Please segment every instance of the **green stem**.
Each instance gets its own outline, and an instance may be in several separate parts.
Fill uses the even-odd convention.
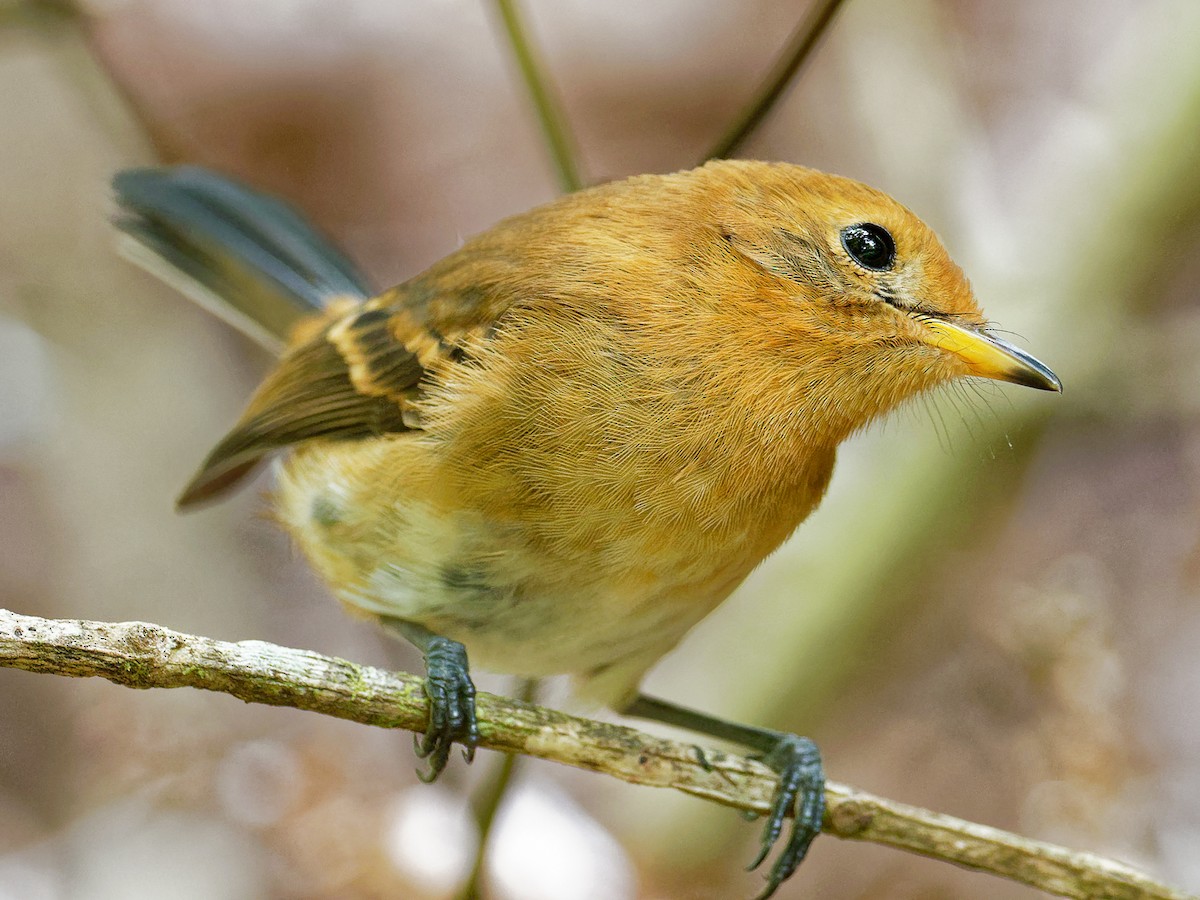
[[[476,854],[469,879],[459,896],[461,900],[480,900],[485,859],[496,815],[511,784],[515,766],[518,759],[517,754],[504,754],[499,766],[477,792],[473,802],[479,837]],[[532,704],[536,702],[538,682],[533,679],[523,679],[520,683],[519,690],[515,692],[515,698],[525,703]]]
[[[572,192],[579,189],[582,185],[567,124],[556,99],[552,94],[548,80],[534,51],[527,38],[527,33],[514,0],[494,0],[515,58],[535,107],[542,130],[555,165],[560,186],[564,192]]]
[[[768,114],[786,89],[794,76],[811,54],[844,0],[818,0],[790,36],[787,44],[758,90],[754,99],[740,114],[722,137],[705,156],[703,161],[716,158],[725,158],[735,153]]]

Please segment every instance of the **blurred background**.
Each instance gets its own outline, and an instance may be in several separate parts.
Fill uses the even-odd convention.
[[[847,445],[824,508],[650,676],[651,691],[719,714],[812,735],[824,748],[830,777],[895,799],[1123,859],[1200,893],[1200,108],[1200,5],[1191,0],[915,0],[850,0],[810,65],[741,155],[798,162],[861,179],[892,193],[937,228],[990,314],[1063,377],[1062,397],[981,384],[916,404]],[[74,6],[0,2],[0,605],[31,615],[153,622],[226,640],[260,639],[419,672],[419,657],[339,612],[263,514],[262,482],[212,510],[176,516],[171,501],[270,363],[263,352],[114,255],[108,180],[117,169],[161,160],[197,162],[236,175],[301,207],[384,287],[413,275],[478,230],[556,195],[554,171],[492,7],[476,0],[207,0],[91,0]],[[416,782],[410,736],[190,691],[141,691],[0,669],[0,898],[450,898],[459,890],[478,840],[467,797],[499,760],[488,752],[429,787]],[[808,4],[789,0],[525,0],[530,29],[558,86],[588,181],[694,166],[746,100]],[[503,900],[751,897],[762,881],[744,872],[759,827],[701,801],[526,760],[493,833],[485,893]],[[1030,898],[1036,892],[885,848],[824,838],[780,898]]]

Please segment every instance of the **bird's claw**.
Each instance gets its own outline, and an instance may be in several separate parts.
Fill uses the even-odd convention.
[[[434,781],[446,766],[453,743],[462,744],[464,757],[468,763],[473,760],[479,737],[475,711],[475,688],[470,677],[466,651],[462,644],[446,638],[433,637],[424,649],[427,677],[425,690],[429,701],[429,716],[427,729],[423,736],[414,735],[414,750],[417,756],[428,761],[428,770],[417,774],[426,783]]]
[[[767,874],[767,886],[756,900],[766,900],[796,869],[805,857],[809,847],[821,829],[825,811],[825,778],[819,750],[811,739],[788,734],[782,735],[774,748],[763,757],[763,762],[779,773],[780,778],[769,814],[765,823],[759,853],[747,870],[753,870],[759,867],[779,840],[789,812],[794,814],[791,831],[782,850]]]

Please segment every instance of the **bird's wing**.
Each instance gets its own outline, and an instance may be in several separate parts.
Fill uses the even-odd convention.
[[[211,452],[177,502],[183,508],[217,497],[241,482],[267,454],[312,439],[356,440],[421,428],[415,407],[426,372],[460,364],[470,341],[490,333],[498,308],[486,298],[496,296],[487,291],[463,292],[452,287],[431,301],[429,281],[416,281],[352,308],[331,309],[327,316],[300,330],[299,338],[257,390],[236,426]]]

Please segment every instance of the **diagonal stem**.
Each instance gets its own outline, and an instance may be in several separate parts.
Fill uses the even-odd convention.
[[[515,0],[493,0],[501,18],[506,35],[536,111],[542,131],[554,162],[560,187],[565,192],[573,192],[582,186],[572,140],[558,100],[553,94],[551,86],[533,47],[528,40],[527,33]]]
[[[796,73],[809,57],[821,39],[844,0],[818,0],[789,37],[788,42],[759,88],[752,102],[746,106],[720,139],[705,156],[704,160],[725,158],[737,152],[745,141],[761,123],[785,91]]]
[[[459,895],[460,900],[479,900],[482,896],[483,869],[497,813],[509,789],[519,756],[514,753],[505,753],[502,758],[499,767],[491,773],[477,791],[473,802],[479,838],[471,873],[467,883]],[[515,699],[527,704],[536,704],[538,681],[534,679],[522,679],[514,695]]]

